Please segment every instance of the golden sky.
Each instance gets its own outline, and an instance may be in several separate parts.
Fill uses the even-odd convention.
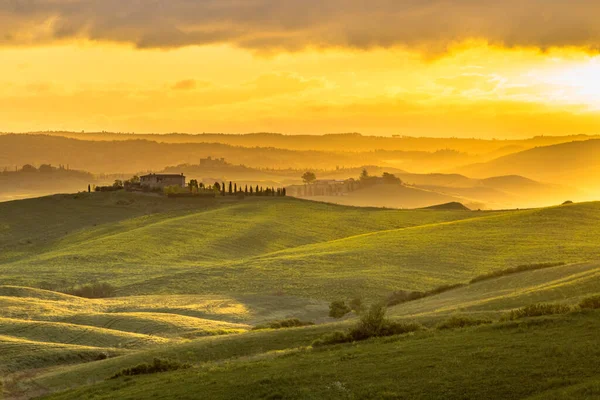
[[[257,132],[312,133],[355,132],[386,135],[488,137],[526,137],[543,134],[600,133],[600,58],[596,52],[600,37],[600,5],[595,1],[517,0],[370,0],[63,0],[11,0],[0,4],[0,131],[67,130],[145,132]]]

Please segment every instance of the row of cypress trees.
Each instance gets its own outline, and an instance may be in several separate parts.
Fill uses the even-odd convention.
[[[257,185],[255,187],[247,185],[243,187],[234,182],[229,182],[228,189],[227,191],[225,181],[220,184],[217,181],[213,186],[215,189],[220,191],[222,196],[243,194],[249,196],[286,196],[286,189],[284,188],[265,187]]]

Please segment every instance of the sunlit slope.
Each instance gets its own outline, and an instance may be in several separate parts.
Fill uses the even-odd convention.
[[[330,299],[359,292],[369,296],[382,295],[398,289],[423,290],[446,284],[465,282],[480,274],[517,265],[552,261],[581,262],[600,259],[598,240],[600,233],[600,203],[587,203],[569,206],[513,212],[461,221],[428,225],[412,228],[384,231],[291,249],[252,259],[236,266],[239,279],[228,282],[230,290],[248,290],[264,281],[274,282],[292,292],[302,292],[314,297]],[[212,286],[212,290],[226,290],[215,280]]]
[[[458,313],[493,314],[536,303],[577,303],[583,298],[600,293],[600,262],[590,263],[572,264],[522,272],[499,277],[475,283],[433,296],[391,307],[388,312],[389,316],[404,317],[418,317],[422,318],[435,317]]]
[[[346,345],[333,346],[323,349],[303,348],[281,353],[269,353],[249,358],[242,358],[225,363],[199,365],[193,369],[126,379],[106,380],[92,386],[53,395],[53,399],[135,399],[154,398],[171,399],[196,398],[199,392],[209,394],[214,399],[290,398],[341,399],[355,398],[376,399],[447,399],[482,398],[491,399],[524,398],[567,390],[573,394],[583,395],[597,377],[600,355],[597,350],[597,337],[600,321],[597,311],[443,332],[424,332],[402,337],[377,339]]]
[[[92,279],[107,280],[119,285],[130,284],[180,270],[196,269],[213,276],[214,269],[233,261],[308,244],[329,241],[365,233],[475,217],[475,214],[464,212],[435,212],[419,211],[401,212],[393,210],[363,209],[289,199],[265,198],[249,198],[242,201],[219,199],[207,204],[199,202],[197,209],[190,209],[190,203],[182,202],[187,208],[173,209],[168,207],[171,203],[161,203],[167,211],[135,216],[146,210],[137,211],[139,199],[145,200],[145,196],[126,195],[103,206],[108,196],[94,194],[80,199],[68,199],[67,203],[92,203],[95,214],[107,207],[108,212],[128,212],[134,216],[116,221],[87,227],[81,222],[80,229],[55,235],[54,241],[47,240],[38,246],[36,239],[27,239],[30,235],[35,237],[40,228],[34,219],[20,219],[22,225],[12,233],[24,244],[15,244],[14,257],[0,265],[5,282],[25,286],[37,286],[41,284],[57,286],[88,282]],[[17,210],[7,206],[0,210],[0,215],[12,215],[23,206],[16,201]],[[80,210],[84,221],[88,218],[85,210]],[[13,232],[9,223],[5,232]],[[78,213],[79,209],[73,208],[70,213]],[[33,208],[36,201],[27,201]],[[117,206],[127,201],[131,204]],[[174,204],[179,204],[177,200],[170,200]],[[44,204],[50,200],[40,199]]]
[[[96,235],[100,232],[106,234],[121,229],[118,222],[146,215],[158,215],[182,212],[191,209],[197,210],[215,207],[215,201],[192,201],[179,198],[177,202],[161,196],[137,195],[119,192],[117,193],[102,193],[59,195],[0,203],[0,264],[7,261],[42,252],[53,247],[58,241],[91,228],[97,228]],[[103,225],[107,228],[102,230]]]

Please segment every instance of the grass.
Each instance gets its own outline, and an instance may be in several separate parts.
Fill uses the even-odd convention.
[[[77,389],[58,398],[155,398],[189,398],[198,393],[215,393],[215,398],[257,398],[416,398],[430,392],[434,398],[526,397],[562,390],[595,391],[588,364],[600,357],[591,347],[591,332],[598,327],[597,301],[589,297],[600,292],[600,250],[600,203],[585,203],[545,209],[499,212],[364,209],[289,199],[174,199],[122,193],[59,196],[0,204],[0,368],[11,395],[42,394],[65,389]],[[309,345],[323,335],[350,330],[357,320],[352,313],[336,324],[327,315],[330,300],[362,298],[370,305],[400,291],[429,293],[427,297],[390,307],[388,313],[395,327],[424,325],[430,329],[399,336],[314,348]],[[511,322],[483,324],[508,312],[539,303],[587,304],[585,312],[529,318],[530,312]],[[193,364],[195,368],[144,377],[129,377],[103,382],[120,371],[157,359]],[[111,284],[117,297],[90,300],[53,291],[98,283]],[[318,325],[251,331],[254,326],[267,326],[274,321],[314,321]],[[557,362],[555,371],[541,361],[545,357]],[[591,358],[573,367],[576,354]],[[513,387],[510,367],[521,372]],[[510,267],[536,264],[542,267]]]
[[[70,225],[59,232],[52,218],[39,224],[34,218],[13,221],[26,205],[15,202],[0,206],[0,217],[9,216],[5,232],[10,232],[14,249],[0,259],[5,283],[23,286],[46,287],[56,289],[101,281],[117,287],[117,294],[154,294],[167,292],[171,294],[179,287],[179,293],[232,293],[226,287],[232,284],[233,276],[248,275],[253,259],[274,252],[311,244],[327,242],[361,234],[476,217],[476,213],[460,212],[406,211],[373,209],[363,209],[289,199],[249,199],[242,201],[217,200],[198,203],[198,208],[182,207],[178,209],[167,208],[162,198],[156,207],[163,207],[165,212],[145,213],[146,196],[137,195],[132,206],[114,206],[115,199],[128,194],[109,194],[99,193],[77,199],[67,198],[26,200],[31,209],[50,203],[59,217],[68,211],[79,218],[79,226]],[[287,292],[285,282],[276,286],[262,287],[242,276],[237,285],[247,282],[237,293],[262,293]],[[52,226],[45,240],[37,239],[36,232]],[[106,210],[106,223],[97,222]],[[303,291],[295,290],[290,294],[303,296]]]
[[[307,348],[281,353],[269,353],[249,359],[244,358],[221,364],[207,364],[188,370],[134,378],[129,380],[120,379],[102,382],[96,385],[53,395],[51,399],[140,399],[144,398],[179,399],[191,399],[199,393],[209,393],[212,399],[240,398],[339,399],[355,398],[374,399],[400,399],[524,398],[559,392],[581,393],[597,390],[597,368],[600,358],[597,343],[597,332],[600,327],[599,314],[593,313],[547,317],[543,324],[532,324],[528,326],[507,326],[501,329],[493,325],[471,329],[416,333],[412,335],[374,339],[363,342],[316,349]]]
[[[593,294],[600,293],[600,263],[581,263],[536,270],[525,271],[475,283],[433,296],[401,304],[390,308],[387,314],[398,317],[414,316],[423,317],[435,317],[442,318],[457,312],[476,314],[498,315],[516,308],[532,304],[548,302],[560,302],[575,305],[585,297]]]

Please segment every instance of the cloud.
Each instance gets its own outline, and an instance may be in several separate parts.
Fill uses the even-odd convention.
[[[174,84],[172,87],[173,90],[192,90],[196,88],[197,86],[197,81],[193,79],[185,79],[187,80],[182,80]]]
[[[5,0],[0,3],[0,45],[38,45],[76,38],[104,41],[129,43],[141,48],[169,48],[190,45],[225,43],[258,51],[295,50],[311,47],[342,47],[364,49],[374,47],[407,46],[428,52],[442,52],[454,43],[470,39],[480,39],[503,46],[533,46],[539,48],[577,46],[597,50],[600,42],[600,26],[597,22],[600,3],[596,0],[311,0]]]

